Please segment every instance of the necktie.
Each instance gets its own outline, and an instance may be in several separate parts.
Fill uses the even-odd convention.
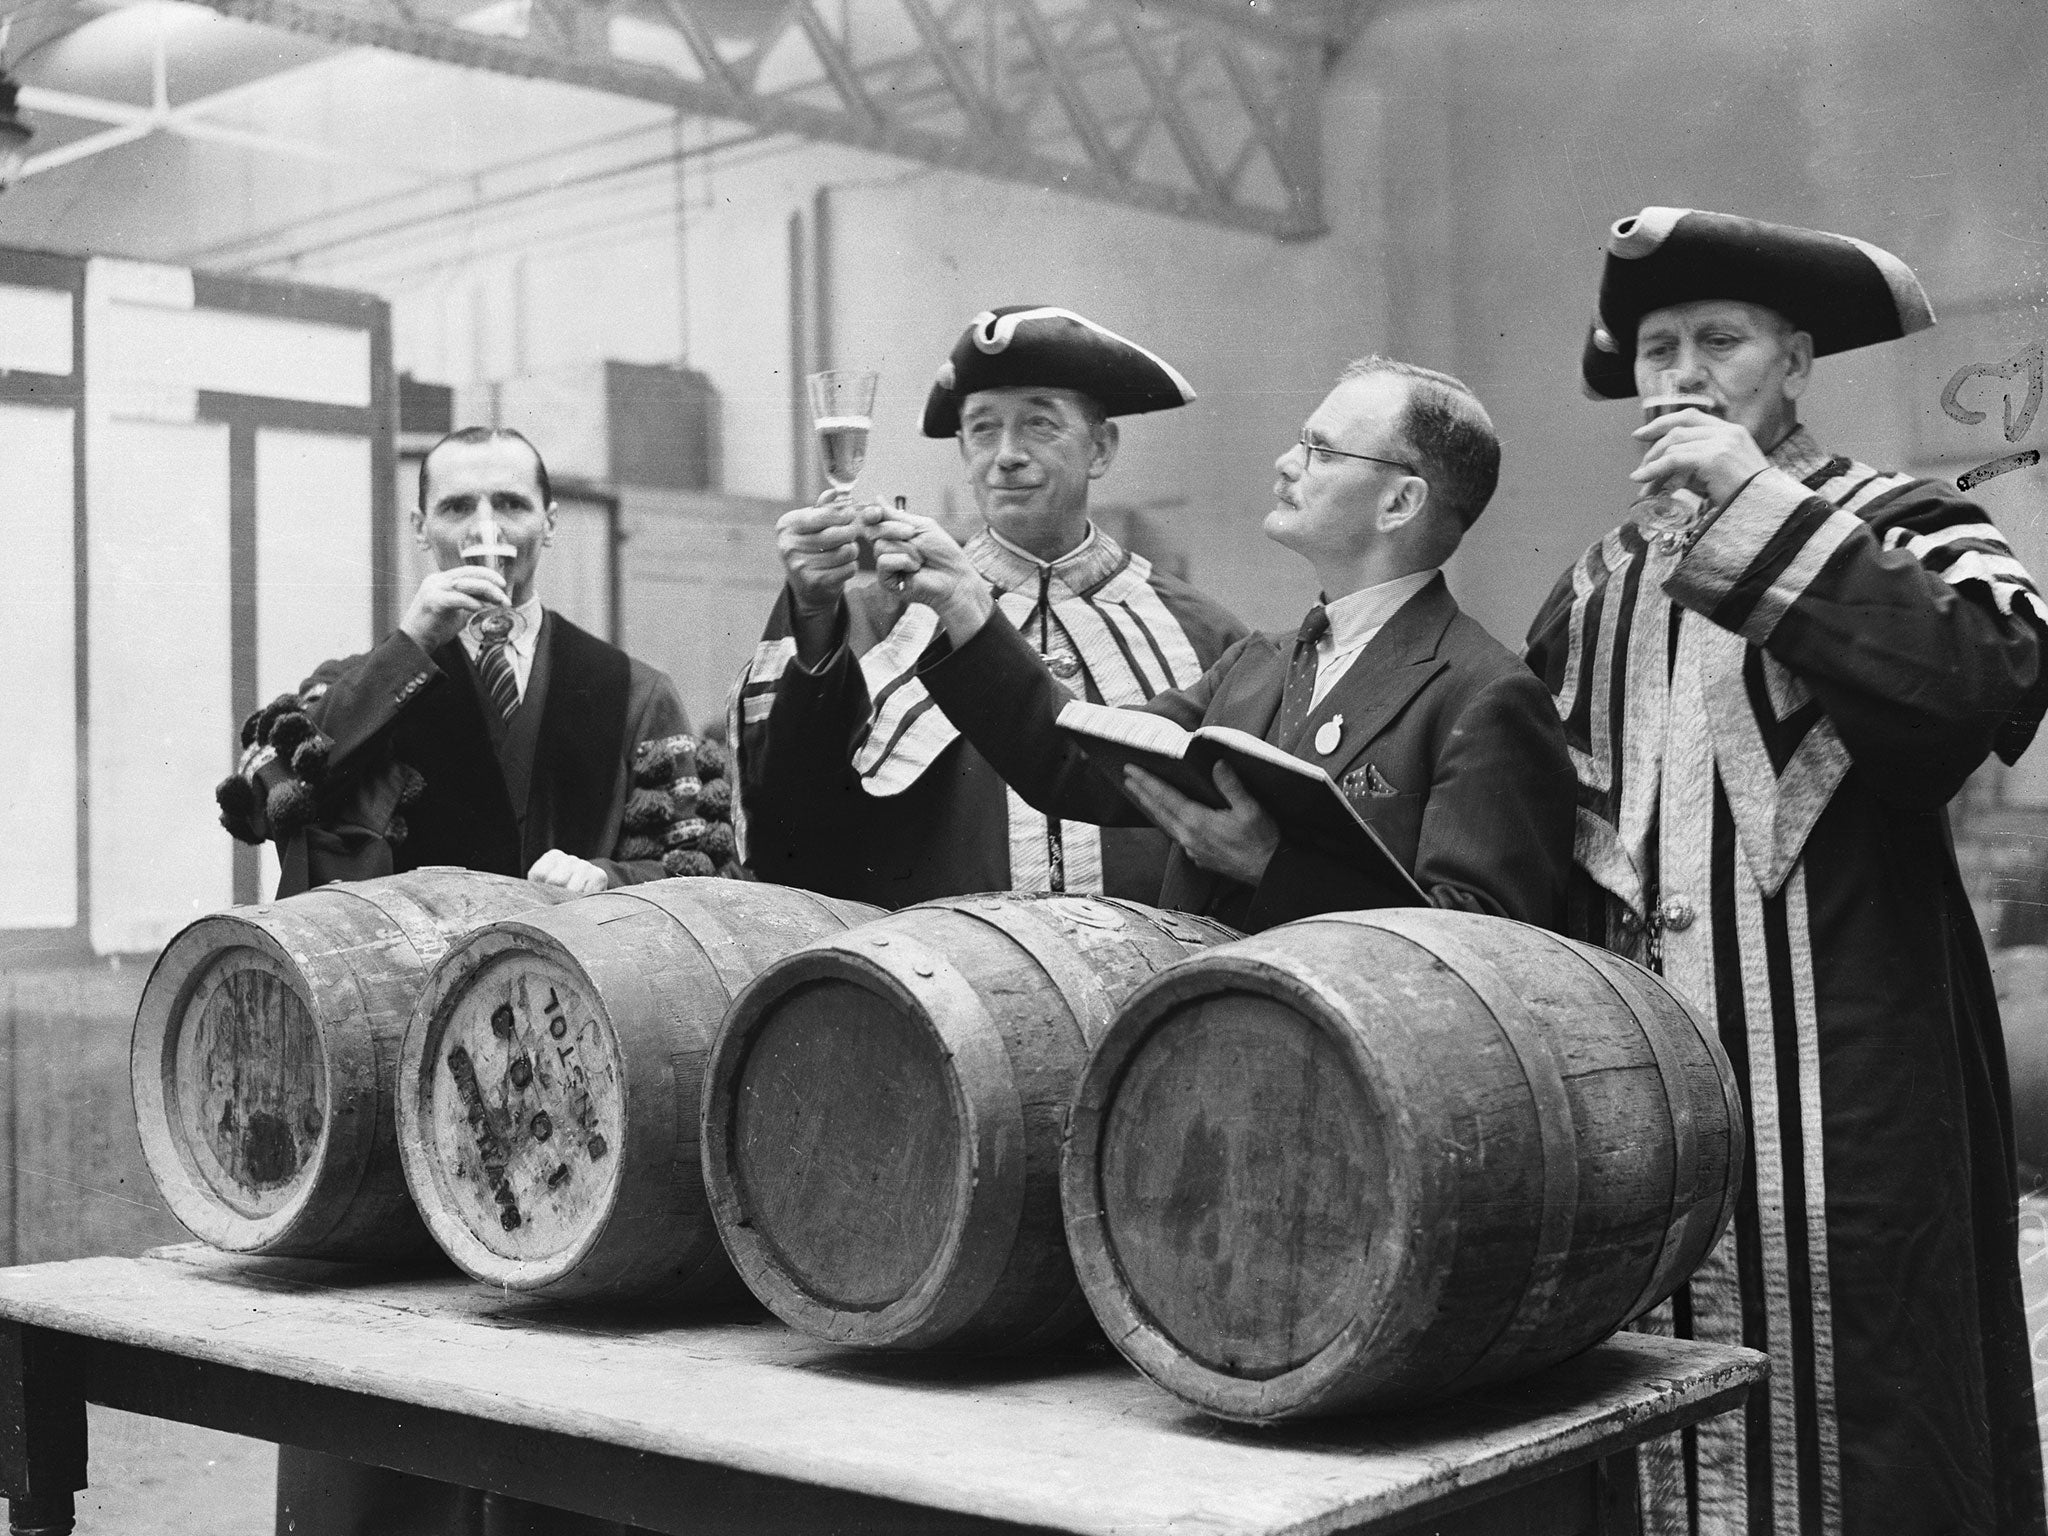
[[[1298,630],[1293,654],[1283,689],[1282,700],[1270,740],[1272,744],[1292,750],[1305,725],[1310,712],[1318,660],[1316,644],[1330,627],[1325,608],[1320,603],[1309,610]]]
[[[520,698],[516,678],[506,652],[506,641],[485,641],[478,654],[478,670],[491,700],[502,718],[509,719],[520,705]]]

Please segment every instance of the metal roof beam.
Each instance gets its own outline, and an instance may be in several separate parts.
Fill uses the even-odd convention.
[[[796,135],[1291,240],[1321,233],[1318,148],[1299,122],[1322,75],[1325,35],[1273,0],[1231,0],[1252,22],[1225,26],[1201,0],[1131,0],[960,0],[941,19],[926,0],[898,0],[919,43],[914,57],[863,58],[822,20],[811,0],[794,0],[776,37],[763,39],[742,68],[727,62],[692,0],[655,0],[654,14],[675,30],[701,78],[609,54],[606,0],[532,0],[531,37],[479,33],[441,21],[401,19],[390,0],[201,0],[216,12],[348,45],[377,47],[455,65],[562,83],[657,103],[679,112],[745,123],[767,133]],[[1080,85],[1083,69],[1128,91],[1135,75],[1149,118],[1167,127],[1181,164],[1142,178],[1135,173],[1135,144],[1120,154]],[[1195,115],[1226,113],[1230,144],[1246,133],[1271,162],[1285,202],[1277,207],[1237,195],[1244,164],[1220,173],[1204,145]],[[754,88],[755,67],[775,43],[799,33],[822,74],[772,92]],[[1223,57],[1234,89],[1196,96],[1154,50],[1184,45]],[[1015,97],[1049,89],[1059,100],[1066,132],[1022,134]],[[964,62],[951,19],[978,15],[985,22],[991,79],[979,84]],[[1050,7],[1072,40],[1093,29],[1107,46],[1088,49],[1086,64],[1057,38]],[[929,106],[951,96],[966,123],[932,122]],[[1276,71],[1307,90],[1267,90],[1259,83]],[[1302,0],[1301,18],[1322,16],[1312,0]]]

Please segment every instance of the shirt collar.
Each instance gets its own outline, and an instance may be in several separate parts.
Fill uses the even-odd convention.
[[[1437,568],[1429,568],[1347,594],[1324,605],[1331,626],[1324,641],[1332,652],[1340,652],[1363,643],[1388,622],[1397,611],[1439,575]]]
[[[1047,563],[986,526],[964,548],[970,560],[984,576],[1003,590],[1034,592],[1048,570],[1054,580],[1078,596],[1093,590],[1121,570],[1128,559],[1121,545],[1091,522],[1080,544],[1057,559]]]
[[[1791,432],[1766,455],[1774,466],[1802,481],[1821,470],[1831,459],[1804,426],[1795,426]]]

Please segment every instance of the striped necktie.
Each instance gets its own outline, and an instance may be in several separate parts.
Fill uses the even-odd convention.
[[[507,646],[505,640],[486,641],[480,649],[477,660],[478,670],[488,693],[501,718],[509,720],[520,705],[520,696],[516,677],[506,652]]]
[[[1306,724],[1310,711],[1318,662],[1317,643],[1330,627],[1324,606],[1320,603],[1309,610],[1298,630],[1293,654],[1284,685],[1281,704],[1270,739],[1272,745],[1292,750]]]

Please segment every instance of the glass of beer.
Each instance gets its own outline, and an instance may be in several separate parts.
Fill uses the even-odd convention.
[[[864,469],[879,373],[868,369],[834,369],[807,376],[823,475],[835,490],[848,493],[845,504],[851,505],[850,492]],[[857,543],[858,570],[871,573],[875,568],[873,542],[862,532]]]
[[[871,427],[873,404],[879,376],[873,369],[834,369],[809,375],[808,382],[823,475],[836,490],[851,490],[864,466]]]
[[[1669,483],[1645,488],[1635,506],[1635,519],[1647,538],[1668,551],[1676,552],[1704,510],[1705,501],[1691,485]],[[1684,390],[1679,370],[1665,370],[1658,372],[1655,388],[1642,399],[1643,418],[1646,422],[1687,409],[1696,409],[1712,415],[1722,415],[1721,407],[1710,395]]]
[[[494,529],[487,528],[460,551],[463,564],[491,568],[505,581],[509,595],[511,574],[518,552]],[[481,643],[506,643],[516,637],[521,620],[517,610],[509,606],[495,605],[472,614],[467,627]]]

